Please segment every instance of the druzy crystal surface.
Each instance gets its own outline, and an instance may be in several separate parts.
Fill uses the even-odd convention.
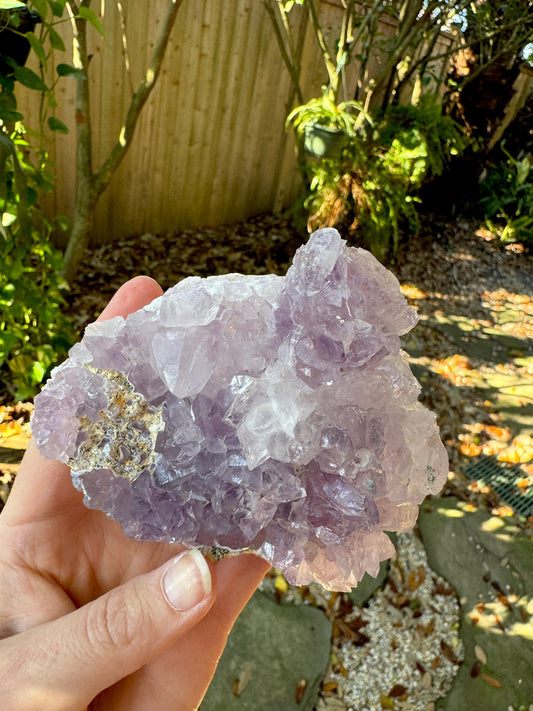
[[[85,504],[120,522],[125,534],[134,538],[240,550],[251,549],[281,570],[293,585],[316,581],[330,589],[349,590],[366,572],[377,574],[379,563],[394,551],[386,531],[406,531],[416,522],[419,502],[442,487],[447,473],[447,458],[433,415],[417,401],[420,389],[401,349],[399,336],[413,327],[418,317],[403,298],[396,278],[365,250],[349,248],[334,229],[316,231],[298,251],[286,277],[233,275],[185,279],[139,312],[90,325],[35,401],[32,430],[42,455],[70,464],[74,485],[84,493]]]

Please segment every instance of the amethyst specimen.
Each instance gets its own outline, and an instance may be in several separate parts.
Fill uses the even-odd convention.
[[[417,317],[401,294],[396,278],[365,250],[348,248],[335,229],[318,230],[296,254],[286,277],[234,275],[185,279],[139,312],[88,326],[83,338],[35,400],[33,432],[41,454],[70,464],[74,485],[84,493],[85,504],[120,522],[126,535],[140,539],[181,542],[186,545],[253,550],[281,570],[292,584],[305,584],[314,580],[331,589],[350,590],[366,571],[375,576],[380,561],[392,555],[393,547],[385,531],[405,531],[415,524],[419,504],[427,494],[438,492],[447,477],[447,457],[433,415],[416,401],[420,390],[401,350],[399,336],[415,326]]]

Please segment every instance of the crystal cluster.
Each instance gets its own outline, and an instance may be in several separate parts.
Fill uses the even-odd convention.
[[[385,531],[406,531],[416,522],[419,502],[442,487],[447,474],[447,458],[433,414],[416,401],[420,388],[409,368],[398,337],[413,327],[418,319],[401,294],[396,278],[365,250],[348,248],[335,229],[318,230],[296,253],[286,277],[230,275],[183,280],[145,308],[128,316],[92,324],[36,399],[32,429],[41,454],[70,464],[74,485],[83,492],[86,506],[102,510],[121,524],[126,535],[140,539],[256,552],[282,571],[293,585],[315,581],[330,589],[350,590],[366,572],[376,575],[380,561],[392,555],[393,547]]]

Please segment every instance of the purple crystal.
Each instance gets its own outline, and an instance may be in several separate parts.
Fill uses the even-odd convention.
[[[380,561],[392,555],[393,547],[385,531],[405,531],[415,524],[419,504],[427,494],[438,492],[447,477],[448,463],[433,414],[416,401],[420,390],[401,349],[399,336],[415,326],[417,318],[401,294],[396,278],[365,250],[348,248],[335,229],[318,230],[296,254],[286,277],[231,275],[183,280],[145,308],[126,317],[92,324],[36,399],[32,429],[41,454],[70,464],[74,485],[84,493],[84,503],[119,521],[127,535],[135,538],[256,552],[282,571],[293,585],[316,581],[333,590],[350,590],[366,572],[376,575]]]

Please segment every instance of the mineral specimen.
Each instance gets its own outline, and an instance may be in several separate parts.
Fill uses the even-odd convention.
[[[414,525],[422,498],[441,489],[447,474],[447,457],[433,415],[417,401],[420,388],[409,368],[398,337],[413,327],[418,319],[401,294],[397,280],[366,250],[349,248],[334,229],[316,231],[296,253],[286,277],[230,275],[183,280],[145,308],[128,316],[92,324],[36,399],[32,430],[42,455],[70,464],[74,485],[83,492],[86,506],[102,510],[122,525],[125,534],[134,538],[256,552],[284,573],[292,584],[305,584],[313,580],[330,589],[350,590],[366,572],[377,574],[380,561],[392,555],[393,546],[385,531],[405,531]]]

